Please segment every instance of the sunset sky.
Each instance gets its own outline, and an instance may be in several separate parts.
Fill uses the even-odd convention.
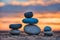
[[[19,30],[23,30],[24,25],[28,25],[23,23],[22,24],[22,20],[25,18],[24,15],[25,12],[32,11],[34,14],[33,18],[36,18],[40,21],[35,25],[39,25],[37,26],[41,28],[41,30],[43,30],[45,26],[50,26],[51,27],[53,31],[60,31],[60,0],[0,0],[0,30],[10,30],[9,25],[12,24],[16,24],[17,23],[18,24],[19,23],[23,25],[21,29]]]

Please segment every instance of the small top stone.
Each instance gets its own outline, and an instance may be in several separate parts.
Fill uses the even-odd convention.
[[[25,12],[24,16],[27,18],[29,18],[33,17],[33,12]]]
[[[52,30],[50,26],[46,26],[44,29],[44,31],[51,31]]]

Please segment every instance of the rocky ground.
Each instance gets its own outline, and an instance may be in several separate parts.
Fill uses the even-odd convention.
[[[43,33],[42,33],[38,35],[28,35],[24,33],[22,33],[18,36],[13,36],[8,33],[0,33],[0,40],[60,40],[60,33],[54,33],[54,35],[50,37],[48,36],[44,36]]]

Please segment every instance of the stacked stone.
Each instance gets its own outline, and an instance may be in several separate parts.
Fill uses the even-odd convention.
[[[20,30],[17,30],[22,27],[22,24],[12,24],[8,27],[12,29],[10,32],[11,35],[19,35],[20,34]]]
[[[22,22],[28,24],[24,26],[24,29],[25,33],[29,34],[30,35],[38,35],[40,32],[40,28],[36,25],[34,25],[38,23],[38,20],[35,18],[31,18],[33,17],[33,13],[31,12],[27,12],[24,14],[25,17],[26,18],[22,20]]]
[[[44,36],[52,36],[53,34],[51,27],[47,26],[44,28]]]

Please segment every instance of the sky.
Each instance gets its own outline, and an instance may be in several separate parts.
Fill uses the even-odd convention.
[[[17,24],[19,23],[23,24],[22,28],[19,30],[23,30],[25,24],[26,26],[27,24],[22,23],[22,20],[25,18],[24,15],[25,12],[32,11],[34,15],[33,17],[38,19],[40,21],[35,25],[39,25],[37,26],[39,27],[43,30],[45,26],[51,26],[52,30],[55,31],[60,31],[60,0],[0,0],[0,30],[10,30],[9,25],[13,23],[14,24],[18,23]],[[44,22],[44,20],[45,20],[45,21]]]

